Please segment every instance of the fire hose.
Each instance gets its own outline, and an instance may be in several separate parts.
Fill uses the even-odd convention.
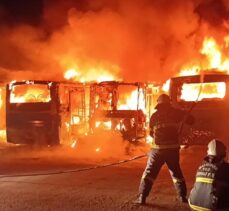
[[[54,175],[70,173],[75,173],[79,172],[88,171],[96,169],[103,168],[111,166],[119,165],[125,163],[126,163],[143,158],[148,156],[148,154],[149,153],[141,155],[132,157],[128,159],[123,160],[112,163],[111,163],[100,165],[89,167],[82,168],[78,169],[74,169],[61,171],[45,172],[41,173],[21,174],[16,174],[4,175],[0,175],[0,179],[2,178],[19,177],[24,177],[41,176],[45,176]]]
[[[204,80],[204,76],[201,72],[200,77],[200,87],[198,92],[197,97],[196,99],[190,107],[188,111],[187,111],[185,116],[184,116],[183,120],[180,125],[178,131],[179,136],[182,136],[183,128],[186,121],[189,116],[190,115],[197,104],[201,95],[202,91],[202,87]],[[188,145],[189,144],[186,144],[186,148]]]
[[[78,169],[74,169],[62,171],[47,172],[41,173],[22,174],[1,175],[0,176],[0,180],[1,178],[18,177],[24,177],[39,176],[43,176],[54,175],[70,173],[75,173],[79,172],[88,171],[101,168],[118,165],[136,160],[149,156],[147,152],[146,154],[135,156],[131,158],[112,163],[100,165],[89,167],[82,168]],[[184,124],[188,116],[188,114],[189,116],[196,105],[200,97],[202,90],[203,79],[204,75],[202,73],[200,76],[200,80],[201,84],[197,97],[195,101],[186,114],[178,130],[178,134],[182,134]]]

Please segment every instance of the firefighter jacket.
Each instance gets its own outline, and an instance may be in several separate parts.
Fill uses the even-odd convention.
[[[196,180],[193,188],[190,193],[189,202],[190,207],[194,210],[200,211],[223,210],[229,210],[229,164],[224,161],[216,157],[209,156],[204,159],[202,164],[199,168],[196,175]]]
[[[187,114],[182,110],[173,108],[170,104],[161,104],[161,105],[156,106],[157,110],[154,114],[153,113],[150,119],[150,134],[153,138],[153,148],[160,148],[164,149],[169,148],[178,148],[179,146],[179,128],[181,123],[185,118]],[[191,124],[193,123],[193,119],[190,115],[186,120],[187,123]]]

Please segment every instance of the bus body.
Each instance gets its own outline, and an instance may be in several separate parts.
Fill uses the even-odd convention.
[[[147,84],[136,82],[137,83],[132,83],[113,81],[106,81],[94,84],[91,86],[90,111],[90,125],[91,131],[95,132],[102,129],[107,130],[116,131],[122,134],[122,137],[126,140],[133,141],[146,137],[147,120],[147,116],[150,116],[151,112],[150,108],[146,105],[152,105],[147,101],[151,101],[153,92],[147,91],[150,89]]]
[[[86,120],[85,103],[85,88],[83,84],[77,83],[56,82],[48,81],[28,81],[16,81],[8,84],[6,90],[6,126],[7,142],[19,144],[38,144],[55,145],[66,141],[70,141],[72,133],[78,135],[77,132],[73,131],[73,128],[80,130],[86,130],[85,125]]]
[[[121,133],[123,138],[130,141],[134,141],[146,137],[149,119],[154,109],[154,102],[157,97],[158,91],[158,87],[155,88],[152,83],[129,83],[113,81],[94,83],[59,82],[49,81],[40,81],[29,80],[25,81],[15,81],[8,84],[6,88],[6,126],[7,142],[18,144],[31,144],[42,145],[40,144],[53,145],[63,143],[70,144],[79,138],[87,136],[88,134],[93,135],[102,130],[104,131]]]
[[[229,132],[227,128],[229,121],[228,115],[229,109],[229,96],[228,92],[229,88],[229,75],[216,72],[218,73],[212,72],[214,73],[206,73],[202,75],[186,76],[176,77],[171,79],[169,92],[171,100],[173,106],[178,108],[185,109],[189,114],[193,115],[195,119],[195,123],[191,127],[184,126],[181,136],[182,136],[182,142],[190,144],[204,144],[208,142],[213,138],[229,139]]]

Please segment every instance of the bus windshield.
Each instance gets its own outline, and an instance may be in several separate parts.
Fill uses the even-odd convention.
[[[206,83],[184,83],[182,86],[180,94],[178,101],[196,101],[197,98],[199,100],[197,101],[217,99],[219,100],[224,98],[226,94],[226,83],[224,82],[210,82]]]
[[[16,85],[12,85],[11,89],[10,98],[10,103],[46,103],[51,101],[50,89],[48,85],[49,84],[20,84]]]

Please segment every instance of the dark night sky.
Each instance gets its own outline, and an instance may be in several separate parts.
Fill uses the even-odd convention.
[[[115,64],[123,70],[121,77],[126,78],[136,77],[143,78],[151,77],[151,73],[147,71],[142,74],[142,70],[148,70],[154,67],[156,73],[160,73],[157,80],[161,80],[161,73],[165,79],[174,73],[185,63],[192,57],[198,60],[199,56],[199,49],[204,36],[208,34],[217,38],[220,43],[222,35],[219,32],[228,34],[229,27],[225,24],[225,20],[229,22],[229,0],[172,0],[172,5],[170,0],[59,0],[0,0],[0,30],[1,34],[0,45],[0,68],[20,70],[29,70],[44,71],[48,68],[54,71],[59,70],[59,72],[66,68],[63,64],[62,60],[59,61],[55,58],[68,58],[68,54],[73,61],[77,61],[83,68],[89,65],[99,65],[104,62],[104,67],[107,68],[108,64]],[[143,56],[145,60],[139,60],[139,55]],[[14,59],[12,63],[12,54]],[[25,49],[25,42],[27,45]],[[138,74],[131,74],[134,72]]]
[[[77,8],[77,10],[86,11],[92,8],[87,7],[89,6],[88,1],[90,0],[0,0],[0,24],[4,23],[5,24],[14,24],[23,23],[35,25],[39,25],[42,21],[45,6],[46,7],[58,5],[62,5],[63,13],[59,14],[60,16],[61,17],[66,16],[67,11],[72,7]]]
[[[43,4],[45,3],[41,0],[0,0],[0,6],[4,12],[5,15],[4,16],[5,21],[12,23],[23,22],[34,24],[40,23],[39,22],[42,14],[43,8]]]
[[[0,20],[1,22],[16,23],[20,23],[39,24],[42,20],[43,11],[45,6],[49,4],[53,5],[57,4],[61,2],[63,4],[63,8],[68,7],[64,9],[66,9],[73,6],[79,10],[89,10],[87,9],[93,10],[92,8],[88,8],[88,2],[91,0],[0,0],[0,12],[4,10],[4,20]],[[226,11],[224,6],[222,0],[203,0],[201,4],[196,8],[195,12],[201,15],[202,18],[207,19],[214,24],[219,24],[215,20],[221,19],[221,16],[225,17],[229,17],[228,11]],[[110,0],[108,1],[100,1],[107,5],[112,4],[116,1]],[[96,0],[91,1],[94,2],[96,2]]]

